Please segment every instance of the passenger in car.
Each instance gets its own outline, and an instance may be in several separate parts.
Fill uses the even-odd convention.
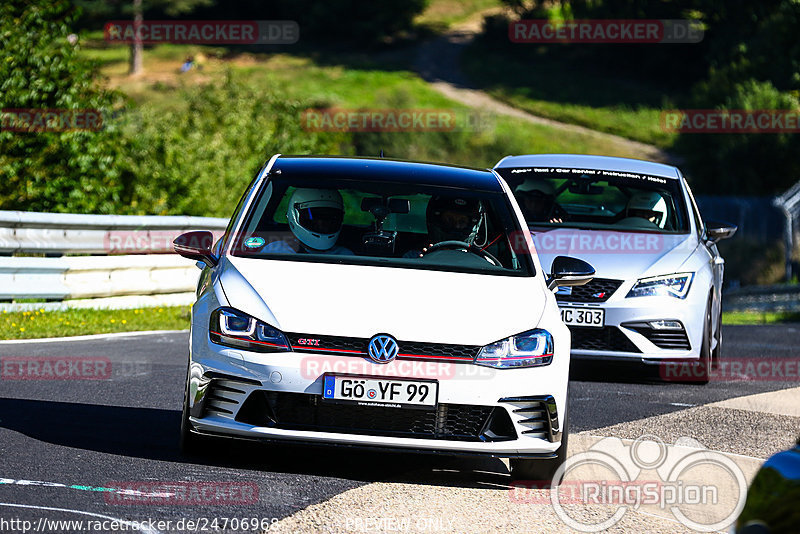
[[[344,215],[344,208],[341,194],[336,190],[301,188],[294,191],[288,205],[287,212],[287,218],[292,237],[287,240],[279,240],[268,244],[263,248],[263,252],[274,253],[301,253],[343,255],[353,255],[352,250],[336,244],[341,231]]]
[[[528,180],[520,185],[514,192],[515,196],[520,202],[523,213],[527,222],[538,222],[563,223],[563,210],[558,207],[555,201],[555,190],[553,186],[549,181],[539,180]]]

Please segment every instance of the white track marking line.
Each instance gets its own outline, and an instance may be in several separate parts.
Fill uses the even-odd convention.
[[[118,522],[145,533],[150,534],[161,534],[161,532],[155,529],[150,528],[144,525],[102,514],[72,509],[31,505],[12,503],[8,503],[0,502],[0,506],[55,511],[78,514],[105,519]]]
[[[50,338],[19,339],[13,340],[0,340],[0,345],[23,344],[47,343],[58,342],[78,341],[93,340],[99,340],[120,337],[134,337],[159,334],[165,334],[188,333],[188,329],[183,330],[167,330],[122,332],[77,336]]]

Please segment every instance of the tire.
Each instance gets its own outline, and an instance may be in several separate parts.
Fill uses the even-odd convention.
[[[181,453],[186,456],[201,456],[208,453],[213,439],[192,432],[192,427],[189,418],[189,408],[188,401],[189,389],[187,380],[187,385],[185,389],[180,432],[179,448]]]
[[[511,475],[514,480],[520,480],[535,481],[550,485],[555,474],[558,469],[567,459],[568,438],[569,434],[568,429],[568,417],[565,417],[563,430],[560,447],[556,450],[557,458],[547,459],[510,459],[511,471]]]
[[[723,356],[722,351],[722,343],[723,341],[722,336],[721,313],[720,313],[717,331],[715,335],[716,343],[716,347],[712,353],[712,369],[718,369]]]
[[[712,334],[712,324],[711,319],[712,301],[710,296],[705,314],[703,335],[700,352],[699,364],[698,383],[705,384],[709,383],[709,378],[712,362],[712,352],[711,348]]]

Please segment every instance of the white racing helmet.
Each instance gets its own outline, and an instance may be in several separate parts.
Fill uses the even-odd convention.
[[[549,180],[535,179],[525,181],[514,190],[514,194],[518,200],[523,213],[528,221],[548,222],[553,218],[555,207],[555,201],[556,191],[554,186]]]
[[[341,230],[344,213],[343,201],[340,193],[336,190],[302,188],[296,190],[291,196],[287,210],[287,218],[290,229],[299,241],[312,250],[324,251],[329,250],[335,245]]]
[[[543,195],[546,195],[554,197],[556,192],[552,182],[545,180],[529,180],[524,182],[517,187],[514,192],[515,194],[522,193],[530,193],[537,192]]]
[[[633,194],[627,203],[626,212],[626,217],[639,217],[647,219],[655,224],[660,228],[664,228],[666,224],[667,214],[667,206],[663,197],[658,192],[647,192],[641,191]]]

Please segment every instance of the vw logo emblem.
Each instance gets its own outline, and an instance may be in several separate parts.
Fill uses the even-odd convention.
[[[368,345],[368,353],[371,359],[377,363],[385,364],[394,360],[398,354],[399,348],[395,339],[389,335],[379,334],[371,338]]]

